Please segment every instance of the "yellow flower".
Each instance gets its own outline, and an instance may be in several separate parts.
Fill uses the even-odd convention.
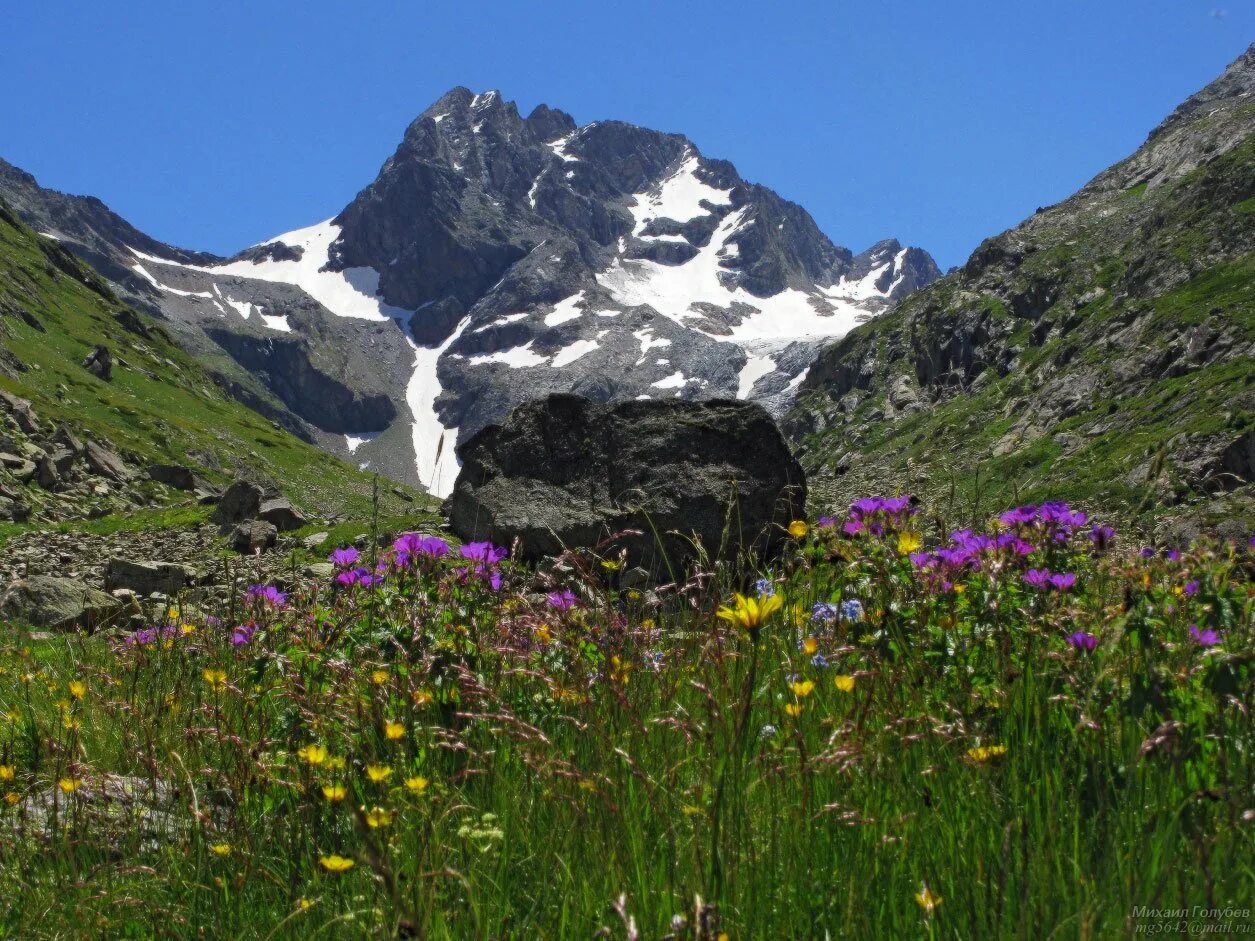
[[[332,784],[330,785],[324,785],[321,789],[322,793],[326,800],[333,803],[338,803],[344,800],[347,795],[347,788],[343,785]]]
[[[346,766],[346,759],[342,756],[331,756],[327,758],[325,765],[326,769],[334,771],[344,770]]]
[[[812,636],[804,639],[803,644],[803,652],[808,656],[812,656],[818,651],[818,640]]]
[[[425,791],[429,785],[428,779],[422,776],[413,776],[405,779],[405,787],[414,794],[419,794]]]
[[[334,854],[321,856],[319,860],[321,866],[329,872],[337,874],[346,872],[355,865],[354,860]]]
[[[385,808],[375,807],[365,812],[365,819],[369,827],[373,829],[384,828],[388,827],[392,822],[392,813]]]
[[[306,763],[312,766],[317,766],[322,764],[328,759],[328,751],[326,747],[318,744],[311,744],[300,748],[297,752],[298,757]]]
[[[801,539],[805,537],[809,531],[808,524],[803,520],[793,520],[788,527],[788,531],[791,536],[797,539]]]
[[[803,703],[789,703],[784,706],[786,714],[792,717],[796,717],[800,716],[804,709]]]
[[[923,910],[925,914],[930,916],[936,908],[942,904],[943,899],[937,895],[925,883],[921,885],[921,890],[915,895],[915,899]]]
[[[613,560],[607,559],[600,560],[600,566],[608,572],[614,572],[619,570],[623,567],[623,563],[622,559]]]
[[[14,806],[20,801],[20,795],[16,792],[10,791],[4,794],[4,799],[7,805]]]
[[[853,676],[841,674],[834,677],[834,683],[837,689],[844,693],[851,693],[855,686],[855,679]]]
[[[388,740],[398,740],[403,738],[405,734],[405,727],[403,723],[395,721],[385,721],[383,728],[385,736]]]
[[[0,781],[12,781],[15,777],[15,766],[11,765],[0,765]]]
[[[389,676],[388,671],[381,669],[372,670],[370,677],[371,681],[374,685],[381,686],[388,682]]]
[[[225,689],[227,684],[227,674],[223,669],[203,669],[202,675],[204,680],[211,688],[214,692],[219,692]]]
[[[552,634],[549,625],[543,623],[534,629],[534,636],[538,643],[545,644],[549,644],[552,640]]]
[[[970,748],[967,753],[969,758],[978,763],[987,763],[991,758],[1000,757],[1008,751],[1006,745],[995,745],[993,746],[983,746]]]
[[[209,847],[210,852],[219,857],[225,857],[230,855],[232,851],[230,844],[225,842],[211,844]]]
[[[423,690],[415,690],[411,696],[413,703],[418,706],[423,706],[433,701],[433,696],[429,691]]]
[[[62,792],[68,795],[73,793],[80,789],[83,783],[81,779],[64,777],[58,781],[58,786]]]
[[[717,617],[738,625],[748,630],[755,630],[761,627],[766,620],[783,605],[782,597],[777,595],[761,598],[746,597],[738,593],[735,597],[735,607],[722,606],[717,610]]]
[[[63,716],[63,725],[66,730],[78,730],[82,728],[82,720],[67,714]]]
[[[906,555],[919,550],[922,546],[922,539],[918,533],[908,530],[903,530],[899,535],[897,543],[897,549],[899,554]]]
[[[195,625],[188,623],[183,623],[179,625],[179,632],[185,636],[196,632],[197,629]]]
[[[373,765],[366,765],[366,774],[369,780],[374,783],[381,783],[387,780],[392,774],[392,769],[387,766]]]
[[[307,898],[300,898],[297,903],[297,907],[301,912],[308,911],[314,904],[314,902]]]
[[[83,699],[87,691],[87,682],[79,680],[75,680],[68,683],[68,690],[70,694],[74,699],[79,700]]]
[[[809,696],[813,691],[815,687],[814,681],[810,680],[805,680],[791,683],[791,688],[794,695],[800,699]]]

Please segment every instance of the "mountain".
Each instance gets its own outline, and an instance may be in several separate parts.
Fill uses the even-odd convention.
[[[498,93],[454,88],[412,122],[376,179],[331,220],[277,237],[226,259],[171,248],[141,234],[96,201],[50,193],[16,168],[0,166],[0,191],[34,227],[59,239],[108,276],[127,299],[167,319],[182,342],[247,401],[327,449],[443,495],[457,474],[454,446],[525,400],[557,391],[577,392],[599,401],[660,397],[754,398],[779,413],[791,400],[822,343],[844,333],[941,275],[928,253],[884,240],[859,255],[833,244],[801,207],[741,178],[729,162],[705,158],[687,138],[609,120],[578,127],[569,114],[541,105],[525,118]]]
[[[965,509],[1048,496],[1118,506],[1147,524],[1188,516],[1186,528],[1222,523],[1250,530],[1255,452],[1255,45],[1217,80],[1176,109],[1134,154],[1102,173],[1071,197],[980,245],[964,266],[823,350],[785,421],[819,494],[831,501],[888,488],[957,496]]]
[[[285,491],[292,501],[323,516],[348,514],[367,519],[373,509],[371,476],[277,427],[232,397],[197,360],[179,346],[161,323],[123,303],[104,279],[54,240],[38,235],[0,200],[0,520],[0,541],[13,534],[8,522],[43,524],[111,515],[136,526],[144,513],[183,507],[196,516],[194,495],[160,482],[185,477],[210,490],[242,475]],[[413,497],[384,490],[383,512],[414,511]],[[100,345],[108,348],[110,369],[90,368],[89,358]],[[146,473],[151,465],[162,465],[167,474]]]

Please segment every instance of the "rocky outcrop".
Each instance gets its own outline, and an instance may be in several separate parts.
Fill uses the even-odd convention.
[[[119,602],[110,596],[77,580],[52,576],[35,576],[10,582],[0,600],[0,617],[11,624],[57,630],[67,630],[78,628],[93,630],[105,625],[120,607]]]
[[[142,596],[158,593],[169,596],[174,596],[192,581],[194,574],[186,565],[171,562],[143,561],[114,557],[107,562],[104,575],[104,590],[111,593],[119,589],[128,589]]]
[[[804,512],[806,479],[768,414],[760,406],[736,401],[596,403],[571,395],[555,395],[516,408],[502,425],[485,428],[462,447],[463,466],[449,503],[451,528],[464,540],[490,540],[507,546],[517,541],[522,558],[535,559],[576,547],[598,547],[608,555],[625,548],[631,563],[661,577],[678,574],[694,554],[694,539],[709,556],[730,559],[743,551],[768,552],[778,545],[789,522]]]
[[[228,527],[256,518],[261,508],[264,495],[263,489],[256,484],[245,480],[236,480],[220,495],[212,519],[223,527]]]

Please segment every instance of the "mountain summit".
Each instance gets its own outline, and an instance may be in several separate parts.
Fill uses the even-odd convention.
[[[0,174],[0,191],[36,226],[84,255],[141,303],[177,324],[191,348],[219,362],[236,388],[332,450],[346,451],[386,472],[445,494],[457,473],[454,445],[530,398],[566,390],[603,402],[651,398],[751,397],[778,411],[790,401],[822,342],[840,335],[941,275],[928,253],[884,240],[858,256],[830,242],[803,208],[741,178],[730,162],[708,159],[687,138],[609,120],[578,127],[571,116],[542,104],[525,118],[500,93],[454,88],[414,120],[376,178],[331,220],[277,237],[226,260],[177,250],[143,236],[102,206],[38,189],[20,170]]]

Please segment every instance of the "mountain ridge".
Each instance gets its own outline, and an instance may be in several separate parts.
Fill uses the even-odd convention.
[[[457,86],[412,120],[375,178],[329,220],[261,242],[227,258],[176,249],[147,238],[102,205],[40,190],[30,176],[0,172],[0,196],[14,190],[19,213],[103,270],[130,301],[168,320],[183,344],[219,370],[246,397],[281,414],[291,429],[331,451],[398,478],[446,493],[456,472],[456,444],[527,399],[556,391],[575,391],[601,402],[646,397],[752,397],[778,413],[791,399],[822,340],[840,334],[941,274],[926,252],[885,239],[857,255],[827,238],[802,207],[740,177],[730,162],[705,158],[688,138],[610,120],[577,126],[571,116],[542,103],[525,118],[497,90],[478,93]]]
[[[1097,175],[1073,195],[981,244],[962,267],[909,298],[888,315],[847,334],[820,354],[785,422],[821,494],[841,501],[877,479],[935,495],[952,492],[965,506],[1052,495],[1115,506],[1151,525],[1209,525],[1225,517],[1250,520],[1250,482],[1255,476],[1252,381],[1255,355],[1255,53],[1255,45],[1159,124],[1135,152]]]

